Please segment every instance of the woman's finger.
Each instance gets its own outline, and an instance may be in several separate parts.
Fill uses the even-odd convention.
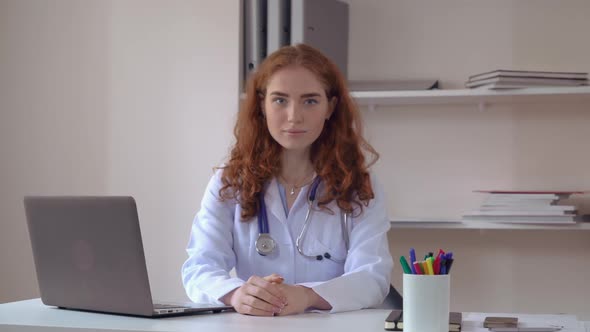
[[[234,308],[238,313],[243,314],[257,316],[273,316],[275,312],[271,311],[267,311],[256,308],[251,306],[244,303],[241,303],[241,304]]]
[[[281,276],[273,273],[273,274],[264,277],[263,279],[266,281],[277,284],[282,284],[284,280],[285,279]]]
[[[248,283],[244,285],[244,290],[247,295],[254,297],[278,308],[281,309],[285,306],[286,302],[286,298],[282,298],[281,295],[277,296],[272,293],[268,290],[256,284]],[[273,285],[273,284],[266,282],[267,285]]]

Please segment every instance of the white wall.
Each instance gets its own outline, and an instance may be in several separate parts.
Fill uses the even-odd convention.
[[[239,51],[239,3],[233,0],[219,1],[95,1],[55,0],[50,2],[29,0],[2,0],[0,4],[0,154],[1,158],[0,183],[0,302],[36,297],[38,292],[22,204],[23,194],[130,194],[137,198],[153,295],[162,299],[186,300],[180,281],[180,271],[191,222],[214,166],[219,164],[227,152],[231,137],[231,128],[237,109]]]
[[[483,197],[471,191],[475,189],[511,188],[586,190],[590,189],[590,156],[588,152],[589,104],[554,102],[528,105],[491,105],[483,112],[478,111],[477,105],[381,107],[374,112],[364,111],[368,136],[382,157],[376,168],[387,190],[391,215],[405,217],[459,218],[463,212],[476,208]],[[351,10],[349,74],[355,79],[439,78],[444,88],[461,88],[468,75],[496,69],[522,69],[590,72],[590,45],[586,42],[590,24],[590,2],[581,0],[550,1],[546,0],[484,1],[454,0],[445,1],[427,0],[412,1],[350,0]],[[471,310],[506,312],[566,312],[578,314],[580,318],[590,319],[590,286],[590,268],[586,263],[590,245],[590,231],[558,231],[395,230],[390,235],[392,253],[397,261],[413,245],[420,253],[444,248],[453,250],[457,256],[452,282],[452,309]],[[575,199],[582,213],[590,213],[590,195]],[[401,271],[398,267],[394,273],[394,285],[401,290]]]
[[[106,31],[107,25],[106,6],[100,2],[60,1],[38,1],[4,0],[0,3],[0,236],[0,302],[35,297],[38,293],[22,200],[25,194],[104,194],[107,186],[107,76],[108,72]]]
[[[155,298],[167,300],[187,300],[180,279],[180,268],[186,257],[185,250],[193,217],[198,208],[213,167],[219,165],[227,154],[232,137],[232,128],[238,105],[239,31],[239,4],[236,0],[220,1],[133,1],[113,1],[110,28],[111,47],[109,55],[111,68],[109,81],[111,94],[109,109],[109,169],[108,184],[109,192],[115,194],[132,194],[137,199],[152,291]]]

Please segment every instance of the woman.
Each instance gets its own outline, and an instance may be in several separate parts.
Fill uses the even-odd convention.
[[[195,217],[187,250],[189,257],[182,268],[183,282],[188,295],[194,302],[220,302],[234,307],[238,313],[267,316],[300,313],[308,309],[330,310],[334,312],[359,309],[380,304],[389,290],[392,261],[388,248],[387,233],[389,227],[383,195],[368,172],[368,168],[379,156],[362,137],[360,115],[335,64],[313,47],[301,44],[282,48],[265,59],[248,83],[246,99],[234,129],[236,140],[227,163],[217,171],[209,183],[200,210]],[[371,155],[372,161],[366,164],[364,153]],[[235,266],[237,277],[232,277],[229,273]]]

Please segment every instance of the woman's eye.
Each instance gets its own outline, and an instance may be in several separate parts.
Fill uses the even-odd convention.
[[[315,99],[306,99],[304,102],[304,104],[309,105],[313,105],[318,104],[318,101]]]
[[[272,102],[279,105],[283,105],[287,103],[286,99],[282,98],[275,98],[271,101],[274,101]]]

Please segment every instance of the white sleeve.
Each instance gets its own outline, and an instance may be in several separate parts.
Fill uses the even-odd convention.
[[[221,304],[219,298],[245,283],[242,279],[230,277],[229,271],[236,265],[236,258],[233,248],[233,228],[235,209],[235,202],[226,201],[222,203],[219,198],[219,190],[221,186],[221,176],[222,170],[218,170],[209,182],[202,201],[200,209],[194,219],[187,248],[188,258],[182,267],[182,279],[187,295],[193,302]]]
[[[354,310],[376,306],[382,303],[389,290],[393,261],[389,249],[387,233],[390,228],[390,223],[385,205],[386,200],[382,189],[372,177],[372,185],[375,197],[357,218],[353,218],[353,227],[350,237],[350,247],[344,267],[344,275],[325,282],[304,284],[312,289],[332,306],[331,312],[337,312]]]

